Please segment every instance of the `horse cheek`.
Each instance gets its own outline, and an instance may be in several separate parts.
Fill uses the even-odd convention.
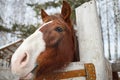
[[[52,37],[49,44],[52,46],[57,46],[60,40],[60,38],[54,37]]]
[[[57,33],[54,31],[52,31],[52,32],[48,34],[48,35],[45,39],[47,45],[45,46],[52,47],[57,46],[61,39],[61,35]]]

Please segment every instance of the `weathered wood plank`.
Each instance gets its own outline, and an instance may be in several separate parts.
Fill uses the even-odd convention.
[[[116,72],[120,72],[120,62],[113,62],[111,63],[112,67],[112,71]]]
[[[86,62],[93,63],[95,66],[96,70],[96,74],[97,78],[96,80],[112,80],[108,77],[111,76],[112,76],[112,74],[107,72],[111,72],[110,67],[109,69],[105,66],[108,64],[110,63],[107,63],[106,65],[106,61],[104,57],[103,50],[103,45],[101,31],[100,23],[98,14],[97,13],[96,5],[95,0],[92,0],[92,1],[84,3],[84,4],[76,9],[77,24],[78,28],[77,30],[78,30],[79,45],[80,55],[80,61],[84,61],[86,64]]]
[[[43,79],[48,80],[59,80],[64,79],[67,80],[65,79],[69,80],[68,79],[72,80],[70,79],[75,80],[80,80],[80,77],[83,77],[87,79],[85,80],[96,80],[96,76],[95,69],[94,65],[90,63],[86,63],[86,64],[79,62],[74,62],[69,65],[69,66],[62,70],[58,71],[52,73],[47,75],[48,76],[44,75],[41,75],[41,80],[45,80]],[[84,69],[83,67],[84,64]],[[79,79],[76,79],[77,78]]]
[[[23,42],[23,40],[19,40],[15,42],[4,46],[0,47],[0,51],[4,50],[5,49],[18,43]]]

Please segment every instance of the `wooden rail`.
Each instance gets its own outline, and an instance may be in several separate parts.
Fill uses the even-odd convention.
[[[91,63],[87,63],[89,64],[84,64],[84,69],[76,70],[69,71],[65,72],[57,72],[56,74],[56,72],[46,76],[47,75],[43,75],[42,77],[42,80],[58,80],[71,78],[80,77],[85,77],[86,79],[87,80],[96,80],[96,74],[94,65]]]
[[[23,42],[23,40],[19,40],[15,42],[4,46],[2,47],[0,47],[0,51],[1,51],[7,48],[17,44],[18,43]]]
[[[120,62],[113,62],[111,63],[112,67],[112,71],[115,72],[120,72]]]

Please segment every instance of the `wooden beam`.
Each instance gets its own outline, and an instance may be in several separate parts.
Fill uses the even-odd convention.
[[[0,52],[1,51],[9,47],[18,43],[23,42],[23,40],[19,40],[15,42],[4,46],[0,48]]]
[[[58,72],[54,72],[50,74],[46,75],[42,75],[41,78],[41,80],[55,80],[68,79],[73,78],[73,79],[77,77],[85,77],[86,79],[87,80],[96,80],[96,73],[94,65],[91,63],[88,63],[84,64],[84,69],[71,70],[70,71],[68,67],[67,71]],[[75,64],[80,67],[81,66],[83,65]],[[72,65],[73,68],[76,66]],[[76,63],[75,61],[74,63]]]
[[[56,80],[65,79],[77,77],[82,77],[86,75],[85,72],[85,70],[75,70],[73,71],[61,72],[57,73],[53,73],[46,76],[42,76],[42,79],[45,80],[43,79],[48,80]]]
[[[16,44],[12,46],[17,47],[18,47]]]
[[[116,72],[120,72],[120,62],[116,63],[116,62],[112,63],[111,62],[112,67],[112,71]]]
[[[1,51],[6,54],[7,52],[4,50]]]
[[[12,53],[14,53],[13,49],[12,51],[9,47],[7,48],[6,49]]]

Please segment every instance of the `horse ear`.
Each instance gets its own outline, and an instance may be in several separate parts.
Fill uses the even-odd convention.
[[[41,16],[43,21],[45,21],[45,17],[49,16],[42,8],[41,11]]]
[[[69,4],[65,1],[63,1],[63,6],[62,7],[61,14],[65,21],[69,20],[67,21],[69,21],[71,13],[71,8]]]

